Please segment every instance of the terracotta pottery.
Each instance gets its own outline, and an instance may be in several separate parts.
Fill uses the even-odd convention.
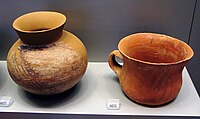
[[[171,101],[177,96],[181,88],[182,84],[182,71],[188,60],[190,60],[194,54],[192,49],[187,44],[182,41],[172,37],[164,35],[152,33],[136,33],[138,34],[133,34],[124,38],[119,42],[118,47],[119,50],[114,50],[109,56],[109,64],[112,69],[116,73],[119,78],[120,84],[123,91],[130,99],[136,102],[144,105],[155,106],[161,105]],[[115,60],[115,56],[116,56],[123,60],[123,66],[119,65]]]
[[[81,79],[84,74],[86,70],[87,64],[87,56],[86,49],[82,42],[73,34],[64,30],[63,29],[66,21],[66,17],[61,13],[46,11],[41,11],[37,12],[34,12],[23,15],[15,20],[13,23],[13,26],[17,33],[20,39],[17,40],[11,48],[8,54],[7,59],[7,65],[9,73],[12,79],[20,86],[25,90],[32,93],[40,95],[51,95],[61,93],[71,88]]]

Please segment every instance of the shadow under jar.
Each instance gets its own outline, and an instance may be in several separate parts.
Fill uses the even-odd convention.
[[[182,84],[182,73],[183,69],[186,64],[192,57],[194,53],[190,46],[178,39],[168,36],[160,34],[152,33],[137,33],[128,36],[124,38],[119,42],[118,47],[119,50],[115,50],[110,53],[108,61],[111,68],[116,73],[119,78],[121,87],[124,93],[132,100],[136,102],[144,105],[155,106],[162,105],[174,99],[178,94],[181,88]],[[119,65],[115,60],[115,56],[116,56],[123,60],[123,66]]]

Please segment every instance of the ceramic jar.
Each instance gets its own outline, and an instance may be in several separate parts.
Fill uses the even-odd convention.
[[[112,69],[116,73],[119,78],[120,84],[123,91],[130,99],[138,103],[145,105],[156,106],[164,104],[174,99],[178,94],[181,88],[182,84],[182,73],[183,69],[186,64],[192,57],[194,53],[190,46],[178,39],[168,36],[160,34],[150,33],[136,33],[138,34],[133,34],[126,37],[121,40],[118,45],[118,50],[114,50],[109,56],[109,64]],[[117,63],[115,59],[115,55],[116,56],[123,60],[123,66]]]
[[[86,70],[87,64],[87,54],[86,49],[84,45],[76,36],[69,32],[64,30],[63,29],[66,22],[66,18],[63,14],[55,12],[47,11],[40,11],[38,12],[34,12],[23,15],[16,19],[13,23],[13,27],[18,34],[19,38],[14,44],[9,51],[7,58],[7,65],[9,73],[14,82],[16,83],[25,90],[34,94],[43,95],[51,95],[61,93],[71,88],[81,79],[84,74]]]

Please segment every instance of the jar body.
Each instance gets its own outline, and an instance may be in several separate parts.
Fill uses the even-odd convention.
[[[85,72],[87,67],[87,54],[86,49],[82,42],[74,35],[67,31],[63,31],[61,36],[58,40],[47,45],[38,46],[31,46],[24,44],[19,38],[11,48],[8,54],[7,59],[7,65],[9,73],[12,79],[21,87],[25,90],[32,93],[40,95],[49,95],[58,94],[63,92],[71,88],[81,79]]]

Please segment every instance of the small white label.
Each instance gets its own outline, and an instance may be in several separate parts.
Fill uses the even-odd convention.
[[[13,102],[12,97],[2,96],[0,96],[0,107],[10,107],[11,106]]]
[[[108,102],[106,104],[106,108],[109,110],[119,110],[120,108],[120,103],[119,99],[108,99]]]

